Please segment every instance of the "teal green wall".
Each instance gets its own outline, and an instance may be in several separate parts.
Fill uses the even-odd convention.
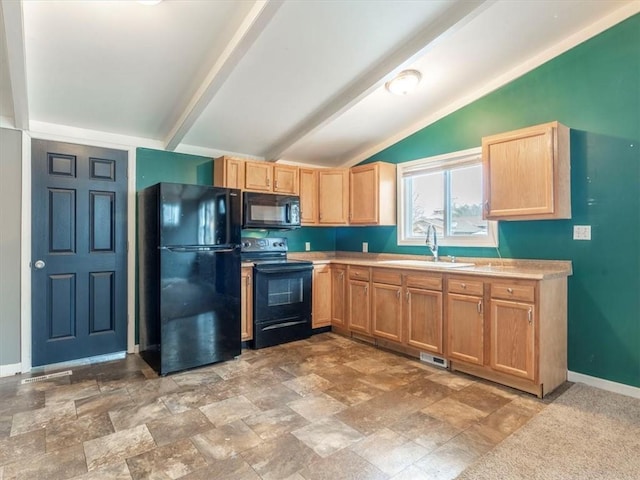
[[[545,122],[558,120],[571,128],[572,220],[499,222],[499,253],[504,257],[572,260],[574,274],[569,279],[568,323],[569,327],[568,356],[569,370],[634,386],[640,387],[640,15],[636,15],[505,86],[412,135],[363,162],[381,160],[396,163],[479,146],[483,136]],[[361,251],[361,241],[368,241],[372,252],[425,253],[425,248],[396,246],[396,227],[345,228],[336,228],[336,248],[340,250]],[[449,248],[441,247],[441,253],[462,256],[496,256],[495,249]],[[592,225],[592,241],[572,241],[572,225]]]
[[[137,148],[136,153],[136,190],[138,191],[148,186],[161,182],[185,183],[189,184],[212,185],[213,177],[213,162],[211,158],[143,148]]]

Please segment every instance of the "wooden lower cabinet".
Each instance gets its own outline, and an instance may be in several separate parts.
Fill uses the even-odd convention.
[[[406,287],[405,295],[406,301],[405,313],[407,328],[407,344],[422,351],[429,352],[440,355],[443,354],[443,313],[442,292],[410,287]]]
[[[447,353],[449,358],[461,360],[472,364],[483,365],[484,361],[484,332],[483,301],[482,297],[454,294],[447,294]]]
[[[402,341],[403,320],[402,315],[402,303],[401,298],[402,287],[397,285],[391,285],[376,283],[372,283],[372,335],[393,341],[398,342]]]
[[[347,305],[346,296],[346,266],[342,265],[332,265],[331,270],[331,325],[339,328],[346,327],[347,323],[346,318],[346,309]]]
[[[253,340],[253,267],[242,267],[241,272],[241,341]]]
[[[490,365],[493,370],[528,379],[533,381],[535,377],[535,330],[533,321],[535,317],[535,306],[531,304],[491,298],[490,323],[491,336],[490,347]]]
[[[371,332],[371,303],[369,289],[370,291],[370,268],[358,267],[349,266],[348,271],[347,296],[348,306],[347,314],[348,324],[348,328],[353,332],[361,333],[369,335]]]
[[[313,273],[313,290],[312,313],[312,328],[318,328],[331,325],[332,309],[332,300],[331,296],[332,290],[332,275],[330,265],[315,265]]]
[[[333,264],[331,274],[331,324],[341,333],[362,335],[381,345],[415,356],[420,352],[428,352],[448,359],[451,370],[457,370],[516,388],[543,397],[567,380],[567,276],[538,280],[532,280],[451,274],[424,273],[408,270]]]

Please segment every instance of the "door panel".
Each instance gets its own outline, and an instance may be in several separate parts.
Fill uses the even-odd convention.
[[[127,280],[126,276],[127,202],[127,152],[65,143],[33,140],[32,151],[32,365],[38,366],[126,350],[127,328]],[[36,266],[37,261],[45,262]]]

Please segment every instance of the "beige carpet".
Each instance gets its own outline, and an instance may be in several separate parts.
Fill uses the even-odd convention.
[[[569,479],[640,480],[640,400],[590,387],[582,384],[575,384],[522,428],[506,439],[460,475],[458,480],[509,479],[543,479],[556,480]]]

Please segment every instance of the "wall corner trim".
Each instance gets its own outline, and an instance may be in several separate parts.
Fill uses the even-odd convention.
[[[578,382],[608,391],[640,399],[640,388],[595,377],[575,372],[568,371],[568,375],[567,380],[573,382]]]
[[[20,363],[14,363],[16,364],[12,364],[0,365],[0,377],[5,377],[12,376],[18,374],[22,372],[22,364]]]

